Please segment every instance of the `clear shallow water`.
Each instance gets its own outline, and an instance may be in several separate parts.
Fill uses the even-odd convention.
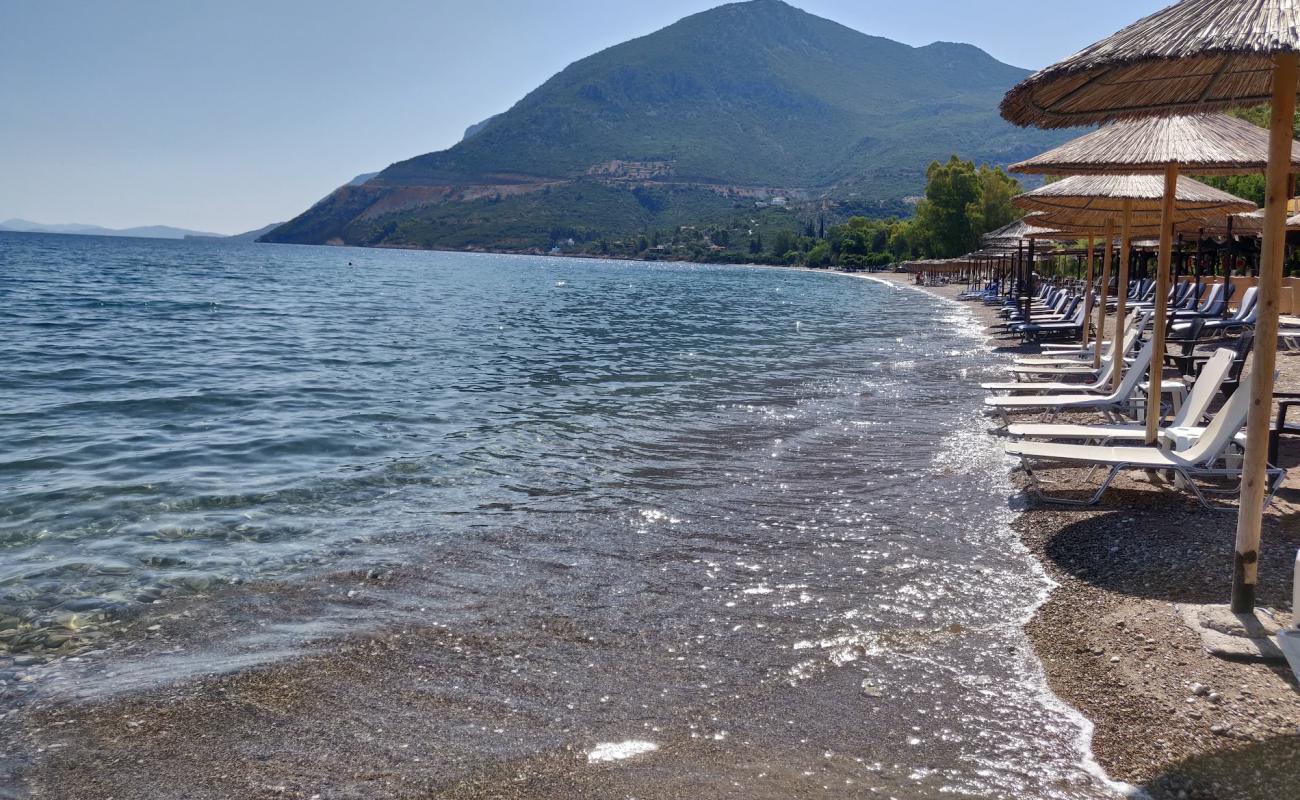
[[[420,567],[400,592],[369,591],[362,609],[343,601],[311,611],[310,631],[337,633],[397,620],[492,636],[529,655],[531,670],[453,687],[467,702],[507,694],[536,698],[530,721],[481,711],[481,742],[462,727],[453,734],[471,752],[498,753],[506,718],[513,748],[638,752],[630,761],[677,775],[682,788],[715,796],[1110,797],[1108,789],[1085,769],[1079,722],[1043,693],[1038,668],[1018,627],[1047,584],[1007,529],[1005,465],[976,415],[979,376],[996,364],[963,309],[873,281],[764,269],[0,234],[0,627],[5,645],[44,658],[95,646],[109,673],[170,680],[226,658],[233,666],[283,652],[306,635],[289,613],[250,638],[213,605],[231,632],[205,641],[203,656],[123,655],[113,671],[114,618],[231,585],[290,585],[349,568]],[[34,671],[55,688],[89,682],[62,661]],[[626,791],[654,796],[629,776]]]

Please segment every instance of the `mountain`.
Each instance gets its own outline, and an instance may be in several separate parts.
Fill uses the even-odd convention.
[[[655,227],[706,222],[778,196],[796,204],[845,207],[878,214],[907,212],[904,198],[921,193],[927,164],[954,154],[999,165],[1031,155],[1064,140],[1063,133],[1017,129],[999,119],[997,101],[1028,72],[1002,63],[971,45],[939,42],[918,48],[870,36],[774,0],[754,0],[717,7],[573,63],[518,102],[514,107],[471,128],[456,146],[395,163],[360,185],[344,186],[265,237],[265,241],[432,247],[527,248],[554,243],[556,231],[580,237],[629,235]]]
[[[285,223],[280,222],[278,223],[272,223],[255,230],[227,237],[230,241],[244,241],[253,242]]]
[[[239,242],[256,242],[264,235],[284,224],[283,221],[269,224],[255,230],[233,235],[227,235],[190,234],[183,237],[187,240]]]
[[[146,226],[123,229],[112,229],[99,226],[73,223],[67,224],[42,224],[20,219],[11,219],[0,223],[0,231],[50,233],[128,237],[174,239],[181,239],[193,236],[225,238],[220,234],[207,233],[168,226]]]

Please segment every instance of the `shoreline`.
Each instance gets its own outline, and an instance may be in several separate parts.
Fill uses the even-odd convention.
[[[1153,647],[1148,655],[1146,638],[1177,640],[1167,629],[1170,615],[1143,617],[1145,601],[1160,599],[1134,593],[1132,586],[1092,593],[1087,573],[1117,560],[1112,536],[1100,547],[1062,558],[1061,539],[1076,526],[1098,517],[1112,524],[1115,508],[1057,514],[1010,504],[998,511],[999,541],[1033,564],[1035,586],[1004,624],[1017,630],[1017,648],[1035,663],[1032,688],[1079,727],[1080,767],[1123,791],[1120,780],[1145,787],[1154,798],[1273,797],[1294,795],[1296,776],[1283,776],[1293,783],[1265,783],[1248,791],[1225,794],[1199,788],[1213,786],[1214,776],[1241,765],[1201,765],[1189,784],[1176,770],[1182,761],[1217,757],[1231,745],[1264,745],[1248,764],[1251,771],[1295,760],[1300,705],[1275,702],[1282,696],[1266,679],[1232,674],[1188,677],[1162,664],[1174,677],[1154,695],[1181,713],[1188,679],[1202,682],[1228,698],[1213,707],[1222,712],[1263,708],[1259,716],[1282,715],[1287,723],[1272,731],[1239,725],[1230,736],[1212,736],[1209,743],[1179,740],[1155,755],[1141,748],[1170,725],[1137,701],[1152,688],[1115,672],[1128,665],[1129,636],[1140,633],[1142,664],[1166,657],[1167,651]],[[399,675],[428,667],[419,654],[440,648],[460,649],[465,643],[445,630],[428,630],[397,624],[340,642],[328,652],[308,652],[282,663],[230,665],[196,684],[163,687],[159,694],[82,707],[54,706],[27,720],[12,715],[3,724],[17,735],[19,731],[57,763],[46,777],[82,787],[84,794],[66,796],[105,797],[115,784],[102,781],[113,771],[144,793],[158,777],[134,764],[157,763],[153,753],[184,752],[197,759],[204,740],[224,726],[248,725],[249,714],[260,724],[281,727],[318,698],[345,698],[343,718],[377,728],[395,725],[360,688],[380,674],[391,676],[378,683],[406,700],[419,701],[423,697],[396,682]],[[306,616],[323,601],[360,606],[370,592],[401,593],[405,583],[420,576],[378,568],[330,575],[294,591],[292,604]],[[179,599],[166,602],[161,633],[144,621],[127,623],[143,647],[145,638],[182,660],[193,638],[171,638],[173,626],[189,626],[201,618],[214,636],[223,629],[198,602]],[[979,337],[991,317],[983,307],[954,300],[958,287],[933,288],[916,286],[911,275],[888,273],[842,273],[846,276],[924,292],[965,310],[947,318]],[[244,779],[247,796],[280,796],[280,777],[253,764]],[[1265,543],[1284,542],[1265,553],[1264,581],[1281,574],[1278,557],[1294,552],[1294,538],[1275,537],[1269,528]],[[240,606],[225,613],[225,624],[255,618],[264,598],[240,589]],[[90,763],[78,763],[65,748],[78,734],[105,747]],[[1190,518],[1183,498],[1167,493],[1145,510],[1155,515],[1182,514],[1176,521]],[[995,481],[999,501],[1017,490],[1014,480],[983,464]],[[228,780],[212,764],[190,776],[198,783]],[[1159,531],[1153,551],[1172,546],[1169,537],[1186,535],[1176,527]],[[111,683],[131,682],[138,662],[107,676]],[[1120,533],[1130,530],[1136,515],[1127,499],[1116,504],[1126,515]],[[389,778],[380,770],[350,776],[361,783]],[[563,763],[533,763],[542,774],[563,773]],[[497,645],[485,639],[472,642],[494,659]],[[1184,652],[1199,651],[1175,641],[1173,656],[1192,661]],[[735,265],[822,273],[827,271],[785,266]],[[991,336],[982,341],[995,353],[1007,351]],[[410,788],[419,797],[444,795],[420,794],[438,782]],[[1198,696],[1191,700],[1199,712],[1210,702]],[[1201,591],[1212,596],[1217,587],[1210,580]],[[312,755],[329,758],[324,744]],[[1116,652],[1125,656],[1122,666],[1113,665]],[[360,587],[340,598],[338,592],[350,586]],[[1208,729],[1210,714],[1196,717]],[[1106,626],[1117,618],[1129,627]],[[1250,693],[1237,701],[1237,686]],[[421,736],[418,726],[408,731],[411,737]],[[1000,448],[995,439],[979,445]],[[977,424],[968,434],[983,436]],[[1219,554],[1212,554],[1212,566],[1218,567]],[[1300,375],[1300,365],[1292,365],[1291,374]],[[1145,519],[1137,527],[1157,527]],[[321,736],[333,736],[327,728],[319,728]],[[206,672],[216,665],[195,665]],[[9,796],[0,785],[0,799]]]
[[[1048,506],[1030,501],[1015,512],[1012,530],[1056,586],[1025,626],[1052,693],[1091,724],[1091,755],[1111,780],[1132,785],[1156,800],[1183,798],[1277,798],[1300,795],[1300,694],[1286,666],[1226,661],[1204,652],[1197,635],[1182,623],[1174,604],[1226,601],[1236,515],[1205,511],[1183,494],[1165,491],[1126,475],[1097,507],[1082,509]],[[1261,558],[1260,605],[1284,610],[1289,604],[1291,565],[1300,542],[1300,516],[1296,512],[1300,481],[1290,476],[1266,519]],[[963,286],[919,287],[910,277],[888,273],[875,277],[953,300]],[[1280,357],[1279,389],[1300,387],[1300,357]],[[989,330],[992,347],[1007,354],[1027,351],[1015,341]],[[962,303],[986,326],[998,320],[983,304]],[[1282,463],[1296,463],[1300,449],[1283,446]],[[1063,471],[1069,479],[1084,480],[1083,470]],[[1023,488],[1023,475],[1012,474],[1017,488]]]

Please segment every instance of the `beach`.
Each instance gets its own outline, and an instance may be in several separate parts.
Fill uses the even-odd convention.
[[[1177,604],[1226,603],[1230,583],[1236,513],[1206,512],[1189,495],[1150,485],[1142,473],[1123,475],[1098,507],[1082,510],[1028,503],[1016,516],[1012,527],[1058,585],[1027,627],[1054,692],[1094,722],[1093,753],[1111,777],[1143,788],[1156,798],[1282,798],[1300,793],[1300,693],[1286,664],[1237,663],[1209,655],[1178,613]],[[1289,609],[1293,566],[1300,539],[1300,476],[1292,472],[1266,517],[1261,556],[1259,606]],[[1283,352],[1279,357],[1278,391],[1300,391],[1300,356]],[[1026,351],[1016,339],[991,332],[993,347],[1008,355]],[[979,302],[963,303],[990,327],[1000,321],[990,308]],[[1300,450],[1283,439],[1282,463],[1297,464]],[[963,287],[952,285],[925,289],[953,299]],[[1052,478],[1084,481],[1084,470]],[[887,279],[912,283],[912,275],[888,275]]]
[[[384,251],[348,253],[364,270],[347,268],[332,250],[35,240],[24,294],[34,322],[67,317],[65,337],[104,336],[72,396],[43,360],[63,357],[31,334],[14,405],[15,446],[49,449],[50,430],[81,431],[49,460],[15,462],[28,472],[7,522],[11,535],[46,528],[13,550],[0,611],[24,617],[0,668],[0,798],[294,798],[831,797],[889,795],[918,800],[957,790],[985,797],[1115,798],[1120,790],[1098,768],[1157,797],[1275,797],[1288,786],[1271,756],[1294,757],[1295,695],[1280,672],[1210,660],[1171,619],[1170,600],[1216,600],[1228,518],[1208,520],[1185,497],[1125,483],[1097,512],[1023,510],[1009,467],[978,408],[979,381],[997,378],[1012,343],[987,339],[978,306],[903,288],[904,276]],[[1279,604],[1294,532],[1275,520],[1266,539],[1264,602]],[[241,391],[195,390],[226,376]],[[261,285],[268,257],[279,282]]]
[[[0,797],[106,799],[544,797],[927,798],[955,791],[982,797],[1108,800],[1116,794],[1088,759],[1085,721],[1051,694],[1023,627],[1051,584],[1012,532],[1005,461],[979,418],[979,386],[1001,363],[967,310],[925,294],[846,276],[790,270],[376,250],[14,236],[27,270],[9,281],[18,311],[3,322],[7,339],[20,343],[6,397],[13,487],[2,523],[9,542],[0,613],[18,621],[0,660]]]

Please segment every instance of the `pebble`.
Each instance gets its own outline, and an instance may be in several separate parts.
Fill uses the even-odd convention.
[[[1199,683],[1194,683],[1191,687],[1192,694],[1196,696],[1204,696],[1209,694],[1209,688]]]
[[[1210,727],[1211,733],[1218,735],[1227,735],[1229,731],[1229,726],[1221,724],[1215,724]]]
[[[1222,700],[1222,696],[1215,692],[1210,692],[1207,697],[1208,702],[1218,705]]]

